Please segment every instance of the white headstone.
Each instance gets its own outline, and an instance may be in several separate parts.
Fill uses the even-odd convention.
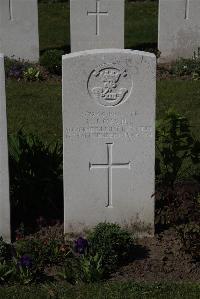
[[[27,60],[33,62],[37,62],[39,59],[39,47],[38,24],[38,9],[37,0],[0,0],[0,51],[4,53],[6,56],[15,58],[16,59],[21,58],[19,59]]]
[[[2,54],[0,54],[0,234],[4,239],[6,241],[10,242],[10,212],[9,191],[9,187],[8,166],[8,155],[7,132],[7,123],[6,110],[5,83],[4,62],[4,58]]]
[[[91,49],[106,48],[124,48],[124,0],[70,0],[70,6],[71,40],[71,52],[73,52]]]
[[[64,149],[64,220],[65,232],[76,231],[81,231],[86,228],[90,228],[100,222],[115,222],[128,227],[134,226],[151,234],[154,226],[154,200],[152,196],[154,192],[155,128],[155,106],[156,60],[154,54],[130,50],[105,49],[86,51],[63,56],[63,127]]]
[[[160,62],[168,62],[173,61],[180,57],[187,58],[192,58],[194,55],[194,51],[197,54],[200,48],[200,0],[159,0],[159,25],[158,48],[161,53]]]

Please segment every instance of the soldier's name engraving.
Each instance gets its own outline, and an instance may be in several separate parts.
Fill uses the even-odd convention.
[[[75,126],[65,128],[65,137],[72,140],[77,138],[86,139],[90,139],[115,138],[113,139],[123,138],[127,139],[131,141],[138,137],[153,137],[153,128],[145,124],[138,125],[136,119],[137,113],[136,111],[132,111],[125,113],[108,111],[110,112],[100,111],[86,111],[81,114],[80,118],[83,124]]]

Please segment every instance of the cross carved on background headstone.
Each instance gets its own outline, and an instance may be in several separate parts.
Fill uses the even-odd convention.
[[[189,8],[190,4],[190,0],[185,0],[185,19],[189,19],[189,10],[190,6]]]
[[[88,10],[87,15],[90,16],[96,16],[96,35],[99,35],[100,33],[100,16],[108,16],[108,12],[104,12],[100,11],[100,0],[96,0],[96,11],[93,12],[89,12]]]
[[[13,16],[12,5],[12,0],[9,0],[9,20],[13,20]]]

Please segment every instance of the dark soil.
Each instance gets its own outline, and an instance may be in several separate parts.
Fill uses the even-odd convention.
[[[147,282],[159,282],[164,281],[171,282],[169,281],[176,282],[184,281],[187,282],[200,282],[200,263],[196,262],[192,259],[191,255],[185,253],[183,249],[182,250],[182,245],[176,232],[174,229],[170,229],[160,234],[156,235],[152,238],[143,238],[136,241],[138,254],[134,261],[125,266],[121,267],[117,272],[112,275],[111,280],[116,281],[128,281],[132,280],[140,282],[142,281]]]

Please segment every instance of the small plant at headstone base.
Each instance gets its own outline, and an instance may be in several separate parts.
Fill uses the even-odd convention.
[[[77,258],[72,257],[72,258],[67,259],[64,264],[64,265],[61,270],[57,273],[57,276],[62,279],[73,285],[74,285],[77,283],[78,283],[80,275],[80,269],[79,262]]]
[[[0,263],[0,285],[8,282],[12,279],[12,277],[14,270],[11,264],[6,262],[5,260],[1,260]]]
[[[12,277],[13,272],[12,259],[12,251],[13,253],[12,245],[5,242],[1,236],[0,238],[0,285],[4,283],[7,283]]]
[[[13,256],[13,278],[15,281],[25,285],[35,282],[39,280],[43,274],[43,270],[42,272],[40,268],[39,270],[37,263],[36,262],[31,255],[25,254],[21,256],[17,254],[14,258]]]
[[[104,277],[105,271],[102,262],[102,256],[101,256],[97,253],[94,255],[89,254],[81,256],[80,259],[80,278],[82,282],[89,283],[97,282],[103,279]]]
[[[23,71],[23,77],[25,81],[38,81],[43,80],[43,77],[41,72],[39,68],[38,70],[38,67],[32,66],[27,68]]]
[[[42,243],[41,240],[31,239],[24,239],[17,241],[14,246],[15,248],[15,255],[18,257],[17,260],[22,257],[24,256],[26,257],[27,256],[34,260],[35,264],[37,264],[38,270],[39,268],[42,272],[44,270],[44,266],[45,262],[44,258],[43,249],[44,248]]]
[[[75,284],[78,282],[90,283],[97,282],[103,279],[105,274],[104,268],[102,264],[102,257],[97,253],[92,252],[89,247],[88,240],[82,237],[80,237],[74,241],[74,246],[72,250],[72,256],[65,260],[63,269],[58,274],[58,276],[70,283]]]
[[[37,265],[38,269],[42,270],[46,267],[60,265],[64,263],[66,259],[70,256],[71,250],[71,249],[68,244],[64,243],[62,240],[49,238],[41,239],[31,238],[32,239],[26,239],[15,242],[15,249],[18,256],[28,255],[31,256]]]
[[[68,244],[66,244],[60,240],[56,239],[48,239],[50,240],[45,239],[47,240],[43,240],[43,261],[45,261],[46,265],[58,265],[63,263],[71,254],[71,249]]]
[[[73,258],[70,258],[66,260],[62,269],[62,271],[59,271],[58,276],[66,281],[71,284],[75,284],[79,282],[90,283],[98,282],[105,278],[105,273],[104,268],[102,264],[102,259],[98,254],[94,255],[92,255],[88,253],[87,255],[74,256]]]
[[[104,269],[102,263],[102,257],[97,253],[92,252],[92,250],[90,250],[88,241],[82,237],[79,237],[75,242],[74,250],[75,252],[79,257],[78,261],[79,267],[79,279],[82,281],[87,283],[96,282],[102,279],[104,275]]]
[[[60,75],[61,75],[62,71],[62,55],[64,55],[64,51],[60,50],[53,49],[55,50],[48,50],[41,56],[40,60],[40,64],[48,70],[51,74]]]
[[[6,57],[5,58],[5,73],[7,78],[13,78],[19,80],[23,78],[23,74],[25,69],[31,65],[27,62],[21,61],[22,60],[17,60]]]
[[[169,110],[164,118],[157,122],[156,137],[156,148],[157,152],[156,169],[157,182],[160,183],[164,182],[164,184],[173,187],[178,178],[183,165],[186,160],[189,159],[193,162],[194,149],[197,141],[192,136],[188,119],[176,113],[172,110]],[[198,161],[195,162],[198,163]]]
[[[200,160],[198,151],[199,147],[199,141],[193,138],[190,130],[190,126],[187,118],[181,116],[173,111],[168,111],[165,117],[158,122],[156,134],[156,147],[157,151],[156,166],[157,190],[155,195],[156,201],[156,224],[165,225],[169,225],[172,223],[176,223],[179,219],[179,221],[186,216],[187,211],[184,211],[180,208],[183,206],[184,196],[175,186],[178,181],[183,165],[188,161],[192,164],[199,164]],[[191,203],[193,199],[193,193],[190,199]]]
[[[11,256],[12,246],[4,241],[2,237],[0,237],[0,261],[6,261],[10,260]]]
[[[9,136],[9,153],[10,175],[11,197],[11,202],[12,224],[15,231],[23,221],[25,227],[33,228],[37,225],[37,220],[41,215],[46,219],[62,219],[63,198],[62,195],[63,191],[62,184],[62,148],[59,144],[49,145],[44,144],[37,136],[30,134],[26,134],[20,130],[16,134]]]
[[[122,228],[117,224],[113,223],[108,223],[99,223],[88,236],[88,240],[90,247],[90,252],[94,255],[98,254],[98,257],[102,259],[102,265],[108,273],[112,271],[118,267],[122,263],[128,259],[134,244],[133,243],[133,239],[130,233],[126,230]]]
[[[171,70],[172,74],[173,74],[177,76],[191,76],[193,80],[199,80],[200,78],[200,49],[198,49],[198,53],[194,52],[194,56],[191,59],[187,58],[181,58],[177,59],[174,65],[173,64]]]

